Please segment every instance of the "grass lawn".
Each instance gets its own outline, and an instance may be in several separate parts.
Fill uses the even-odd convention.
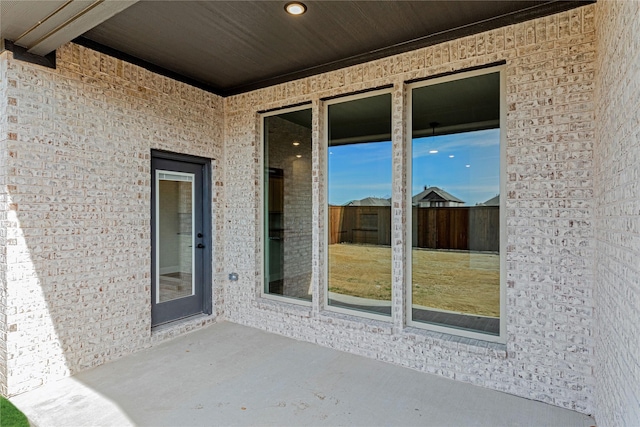
[[[25,415],[16,408],[13,404],[3,397],[0,397],[0,427],[29,427],[29,423]]]
[[[412,266],[413,272],[412,281],[413,285],[412,294],[413,304],[444,310],[489,316],[499,317],[499,295],[500,291],[499,268],[499,255],[492,253],[476,253],[414,249]],[[391,300],[391,247],[345,244],[329,245],[329,291],[347,295],[379,300]]]

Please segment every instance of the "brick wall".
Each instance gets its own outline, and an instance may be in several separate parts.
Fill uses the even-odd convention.
[[[598,122],[595,171],[595,196],[597,203],[594,228],[597,243],[595,293],[597,309],[596,377],[598,386],[596,395],[598,424],[604,426],[639,425],[640,419],[640,156],[640,3],[636,1],[599,1],[597,5],[598,56]]]
[[[586,7],[356,66],[236,96],[225,99],[226,194],[225,264],[229,270],[240,272],[240,280],[228,286],[225,296],[226,317],[230,320],[334,348],[589,413],[594,410],[593,261],[593,175],[595,47],[595,6]],[[507,179],[507,345],[492,344],[404,327],[406,309],[403,264],[407,244],[403,230],[407,215],[399,201],[406,196],[404,139],[405,95],[402,82],[506,59],[508,117],[504,128],[507,133],[506,167]],[[324,185],[326,154],[322,147],[323,123],[321,98],[382,86],[393,83],[393,223],[392,234],[394,315],[389,323],[323,311],[325,190]],[[259,268],[262,255],[261,189],[254,186],[259,176],[260,138],[256,111],[290,105],[311,100],[314,109],[313,140],[313,303],[311,308],[259,299],[262,280]]]
[[[0,301],[7,306],[6,317],[8,357],[6,366],[8,378],[2,381],[4,395],[20,393],[54,379],[103,363],[199,325],[202,320],[152,334],[150,328],[150,150],[160,149],[217,159],[213,164],[213,182],[214,230],[220,230],[223,213],[218,204],[222,194],[222,173],[219,166],[223,158],[223,107],[221,98],[105,55],[69,43],[57,51],[58,68],[53,70],[14,60],[9,52],[2,54],[1,99],[7,99],[8,125],[3,124],[2,162],[9,156],[10,166],[2,169],[3,188],[2,203],[8,202],[8,221],[4,221],[0,239],[6,234],[6,247],[8,288]],[[221,283],[223,246],[217,238],[214,250],[215,262],[214,283]],[[214,286],[214,310],[221,313],[222,295],[221,286]]]
[[[7,254],[6,247],[7,220],[8,204],[8,190],[6,184],[7,158],[8,154],[7,145],[7,138],[8,134],[7,125],[8,120],[7,113],[7,86],[6,67],[7,63],[6,58],[9,53],[4,53],[0,55],[0,395],[6,395],[7,356],[6,351],[6,314],[7,310],[6,291]]]

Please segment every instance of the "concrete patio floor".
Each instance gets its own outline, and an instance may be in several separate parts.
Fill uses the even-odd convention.
[[[587,416],[549,405],[411,370],[226,322],[222,322],[107,364],[10,399],[38,426],[183,426],[262,425],[298,426],[308,425],[417,426],[502,426],[514,425],[551,426],[592,426],[595,420]]]

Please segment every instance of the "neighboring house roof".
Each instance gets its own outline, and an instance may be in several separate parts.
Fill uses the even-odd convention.
[[[481,204],[481,205],[488,206],[499,206],[500,204],[500,197],[501,196],[497,195],[496,196],[488,200]]]
[[[461,203],[465,202],[438,187],[425,187],[425,189],[421,192],[412,197],[412,203],[414,204],[425,201],[447,201]]]
[[[344,206],[391,206],[391,200],[389,199],[372,197],[369,197],[358,200],[354,200],[349,202]]]

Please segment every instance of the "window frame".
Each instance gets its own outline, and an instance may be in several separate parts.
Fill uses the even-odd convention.
[[[393,295],[390,301],[391,312],[389,316],[381,315],[355,309],[351,309],[329,305],[329,202],[328,198],[329,188],[329,107],[332,105],[388,94],[390,97],[390,102],[393,115],[393,86],[389,86],[356,93],[347,94],[324,100],[322,106],[323,122],[322,155],[324,156],[323,175],[322,209],[324,214],[324,219],[323,223],[324,229],[323,238],[323,274],[324,278],[321,283],[323,287],[322,309],[331,312],[368,319],[381,321],[387,323],[392,324],[394,311],[393,302]],[[391,117],[391,137],[390,141],[393,143],[393,117]],[[392,189],[394,184],[394,175],[392,171],[391,178],[391,183]],[[390,154],[393,163],[393,145]],[[391,222],[390,226],[392,230],[393,222],[393,216],[391,216]],[[392,194],[391,206],[393,206],[394,199]],[[392,288],[393,286],[393,274],[392,276]],[[393,256],[393,250],[390,255]]]
[[[404,284],[406,300],[406,326],[475,339],[503,344],[507,342],[506,325],[506,256],[507,238],[506,215],[506,149],[507,145],[506,136],[507,126],[506,115],[506,65],[502,64],[475,70],[463,71],[445,76],[407,83],[405,87],[406,123],[406,181],[407,189],[403,205],[406,213],[405,239],[406,243],[405,262],[405,280]],[[412,285],[413,211],[412,207],[413,163],[413,89],[470,78],[495,72],[499,72],[500,84],[500,108],[499,112],[500,124],[500,177],[499,182],[500,196],[500,211],[499,215],[500,223],[500,252],[499,256],[500,264],[500,306],[499,335],[493,335],[447,326],[426,323],[413,320]]]
[[[260,207],[259,222],[261,229],[260,235],[262,236],[262,254],[260,258],[260,268],[259,297],[268,300],[288,303],[311,308],[313,304],[313,288],[311,297],[308,301],[298,298],[289,296],[270,293],[266,292],[266,259],[268,255],[267,246],[269,240],[267,218],[265,211],[267,201],[266,196],[266,187],[268,184],[265,180],[265,169],[267,158],[265,150],[266,144],[265,119],[287,113],[306,110],[310,110],[313,120],[314,109],[310,103],[304,103],[298,105],[280,108],[265,112],[259,113],[260,139],[258,146],[260,151],[258,166],[260,171],[259,186],[261,193],[259,198],[260,202]],[[311,142],[312,150],[312,156],[310,160],[313,163],[313,151],[314,141],[312,136]],[[312,269],[311,286],[313,286],[314,281]],[[311,192],[312,198],[314,190],[312,185]],[[313,264],[313,254],[311,260]]]

